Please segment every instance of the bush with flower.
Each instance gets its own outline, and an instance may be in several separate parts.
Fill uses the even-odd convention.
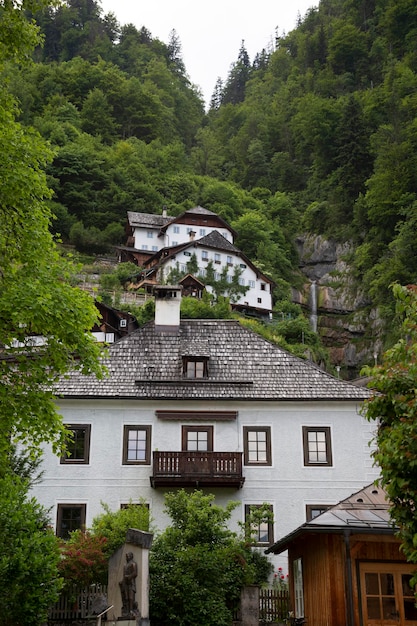
[[[273,580],[272,585],[273,589],[280,590],[288,590],[288,574],[284,574],[283,568],[282,567],[278,567],[277,571],[273,573]]]
[[[85,587],[96,583],[103,584],[107,583],[108,565],[108,559],[125,541],[126,533],[129,528],[135,528],[149,532],[150,522],[150,516],[149,509],[143,501],[138,504],[130,503],[125,507],[117,511],[113,512],[107,504],[101,503],[104,511],[93,519],[92,528],[85,530],[77,530],[71,533],[69,538],[61,543],[61,559],[59,565],[59,570],[64,579],[65,588],[78,587]]]

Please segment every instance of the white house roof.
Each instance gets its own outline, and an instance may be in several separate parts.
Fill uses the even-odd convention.
[[[268,400],[324,400],[328,401],[347,400],[360,402],[369,396],[369,391],[336,378],[309,362],[296,357],[233,320],[193,320],[182,320],[176,329],[163,329],[150,322],[109,347],[108,354],[104,359],[109,376],[101,380],[75,372],[60,380],[55,389],[58,396],[73,397],[202,400],[245,400],[249,401]],[[183,357],[193,357],[200,356],[208,359],[208,377],[199,379],[183,379]]]
[[[371,484],[330,508],[318,516],[302,525],[267,549],[266,552],[278,554],[288,549],[289,544],[300,536],[307,533],[339,533],[347,531],[351,533],[379,533],[383,532],[393,534],[395,529],[389,514],[389,502],[385,491],[380,487]]]

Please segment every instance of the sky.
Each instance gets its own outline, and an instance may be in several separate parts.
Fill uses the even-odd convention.
[[[139,29],[144,25],[154,37],[168,44],[171,32],[174,28],[181,43],[182,55],[186,70],[191,82],[200,88],[207,105],[211,99],[217,79],[226,80],[231,66],[237,59],[243,41],[252,63],[256,54],[264,48],[268,50],[273,43],[276,31],[281,35],[295,29],[298,13],[303,17],[310,7],[318,6],[318,0],[259,0],[255,1],[243,0],[211,0],[204,2],[192,0],[100,0],[104,14],[113,12],[121,25],[132,23]]]

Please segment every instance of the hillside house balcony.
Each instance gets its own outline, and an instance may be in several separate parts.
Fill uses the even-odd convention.
[[[153,455],[153,474],[151,478],[151,487],[230,487],[238,489],[242,487],[245,479],[242,474],[242,452],[205,452],[195,451],[165,452],[155,451]]]

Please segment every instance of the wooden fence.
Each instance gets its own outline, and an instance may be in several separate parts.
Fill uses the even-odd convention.
[[[48,618],[48,626],[68,626],[71,624],[84,624],[93,623],[91,619],[97,604],[103,597],[107,595],[107,587],[104,585],[95,585],[85,589],[74,589],[72,593],[62,594],[59,600],[50,610]],[[261,626],[277,622],[282,622],[288,617],[289,603],[289,595],[287,590],[263,589],[259,589],[259,622]]]
[[[60,626],[61,624],[67,626],[72,623],[80,623],[87,622],[92,619],[93,613],[97,612],[96,609],[99,603],[104,603],[104,598],[107,594],[107,585],[93,585],[84,589],[75,589],[66,593],[61,595],[57,603],[51,607],[48,617],[48,626]]]
[[[261,588],[259,594],[259,616],[260,624],[268,624],[272,622],[282,622],[288,617],[289,605],[289,594],[288,590],[266,589]]]

